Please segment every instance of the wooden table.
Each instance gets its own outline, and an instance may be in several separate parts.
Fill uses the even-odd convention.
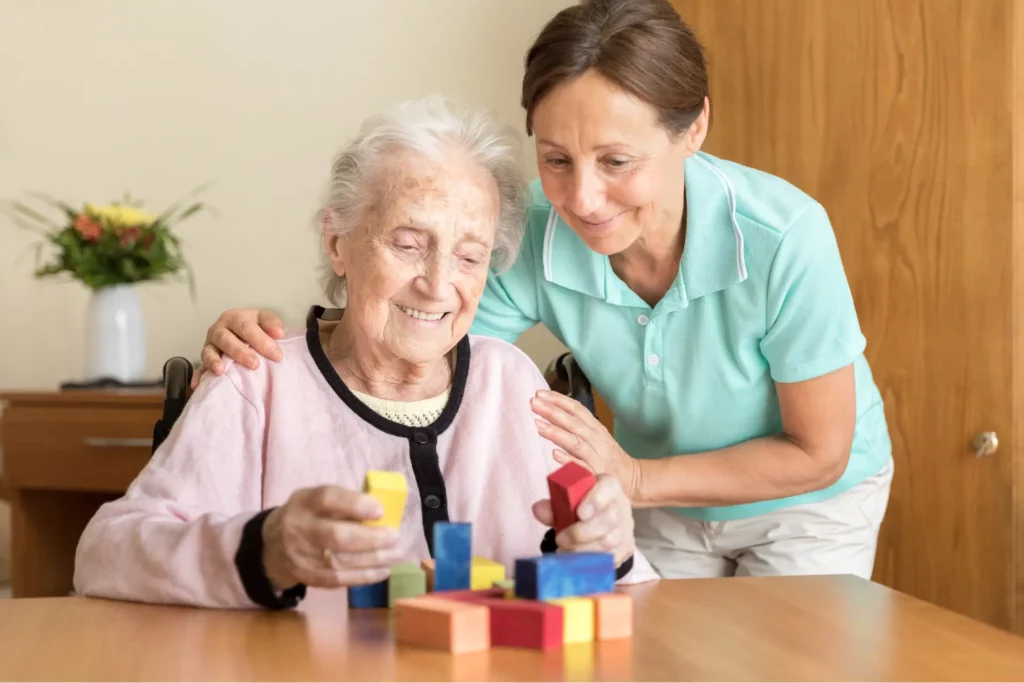
[[[12,589],[14,597],[66,596],[72,587],[75,552],[80,534],[100,505],[121,495],[150,458],[153,429],[162,412],[163,394],[161,390],[95,391],[10,392],[0,393],[3,406],[0,443],[3,453],[3,472],[0,481],[0,494],[11,503]]]
[[[79,598],[52,598],[0,601],[0,680],[145,680],[731,680],[1024,680],[1024,639],[866,581],[850,577],[789,577],[664,581],[628,589],[636,598],[634,639],[573,646],[549,653],[505,648],[456,656],[394,644],[388,611],[348,611],[329,599],[298,612],[222,611],[140,605]]]

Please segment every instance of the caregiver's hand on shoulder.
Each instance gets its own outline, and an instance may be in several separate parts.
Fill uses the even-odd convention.
[[[202,374],[208,371],[218,375],[223,374],[225,367],[221,357],[224,355],[251,369],[258,367],[260,355],[275,361],[281,358],[281,348],[273,341],[284,336],[284,327],[279,317],[273,311],[257,309],[232,309],[224,312],[208,330],[201,356],[202,366],[195,372],[192,382],[193,390],[197,387]]]
[[[604,474],[598,476],[597,482],[580,503],[577,509],[578,521],[560,532],[555,538],[560,550],[577,551],[612,552],[617,567],[634,553],[634,527],[631,505],[618,480],[610,475]],[[534,503],[533,514],[543,525],[554,526],[550,499]]]
[[[379,582],[388,577],[391,567],[399,561],[402,551],[398,532],[390,528],[364,525],[362,521],[377,519],[384,513],[381,504],[371,496],[337,486],[322,486],[294,491],[287,503],[268,514],[262,529],[264,570],[276,590],[284,590],[301,583],[311,587],[330,588]]]
[[[554,452],[555,459],[560,465],[574,460],[598,475],[608,474],[618,479],[628,500],[633,500],[639,489],[639,463],[622,449],[601,422],[585,407],[577,401],[559,393],[541,390],[531,402],[532,409],[541,418],[536,421],[539,433],[560,448]]]

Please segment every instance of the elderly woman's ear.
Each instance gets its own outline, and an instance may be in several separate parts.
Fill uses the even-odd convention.
[[[326,210],[321,213],[321,221],[322,243],[324,251],[328,258],[332,266],[333,271],[339,276],[344,276],[346,272],[344,254],[345,239],[332,227],[332,216],[329,210]]]

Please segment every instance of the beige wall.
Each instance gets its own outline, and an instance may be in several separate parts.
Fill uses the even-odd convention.
[[[306,224],[333,152],[365,116],[400,100],[440,91],[461,102],[487,104],[522,131],[518,92],[524,51],[546,19],[572,0],[298,0],[282,3],[247,0],[109,0],[0,1],[0,199],[39,189],[72,201],[113,199],[128,191],[159,208],[204,181],[215,183],[206,196],[220,214],[188,223],[181,233],[196,274],[199,301],[192,303],[183,284],[150,285],[141,288],[149,339],[149,368],[154,377],[169,355],[197,356],[206,328],[224,308],[236,306],[269,306],[282,311],[288,324],[300,323],[308,304],[321,301],[314,273],[318,244]],[[76,283],[37,282],[32,277],[31,237],[0,217],[0,388],[51,388],[84,372],[83,326],[88,293]],[[546,331],[534,329],[520,343],[540,364],[562,348]]]

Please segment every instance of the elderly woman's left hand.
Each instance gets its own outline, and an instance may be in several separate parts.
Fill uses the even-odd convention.
[[[555,392],[541,390],[531,402],[531,407],[542,419],[537,420],[538,429],[541,435],[561,448],[554,453],[556,461],[563,464],[574,460],[598,475],[607,474],[617,479],[629,500],[634,500],[639,484],[639,463],[622,449],[608,431],[590,411],[576,400]]]

